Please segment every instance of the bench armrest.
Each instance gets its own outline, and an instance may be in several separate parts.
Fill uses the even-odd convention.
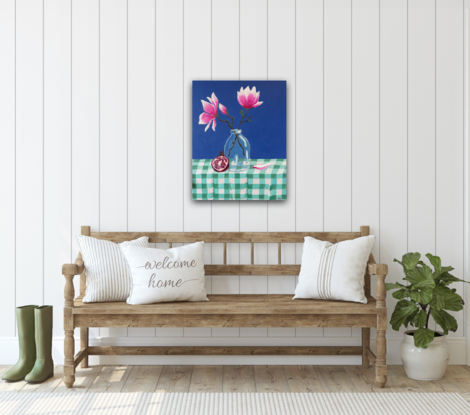
[[[84,262],[80,255],[76,260],[74,264],[64,264],[62,267],[62,273],[64,276],[67,275],[73,275],[71,276],[80,275],[84,270]]]
[[[62,273],[65,277],[66,280],[64,289],[65,307],[73,307],[73,300],[75,295],[75,291],[73,283],[73,278],[75,275],[79,275],[84,272],[84,262],[80,253],[74,264],[64,264],[62,267]]]
[[[385,264],[376,264],[376,263],[372,255],[371,254],[367,265],[368,267],[368,271],[370,275],[382,275],[386,276],[388,273],[388,266]]]
[[[388,266],[385,264],[376,264],[376,263],[371,253],[367,266],[369,274],[377,276],[377,283],[376,292],[377,308],[384,308],[386,307],[385,303],[386,295],[385,278],[388,273]]]

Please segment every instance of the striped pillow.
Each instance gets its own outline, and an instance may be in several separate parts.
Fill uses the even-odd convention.
[[[103,302],[126,301],[130,294],[132,282],[131,273],[128,263],[121,249],[124,246],[129,246],[148,247],[148,237],[143,237],[130,241],[126,241],[119,244],[109,241],[81,235],[77,235],[76,238],[84,261],[86,278],[86,292],[83,302]]]
[[[374,244],[375,236],[371,235],[341,242],[335,244],[325,241],[321,241],[311,237],[305,237],[299,281],[295,291],[295,299],[316,299],[350,301],[363,303],[367,303],[364,288],[364,279],[366,266]]]

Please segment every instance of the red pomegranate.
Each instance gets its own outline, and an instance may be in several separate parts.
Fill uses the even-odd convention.
[[[220,155],[213,159],[211,163],[213,170],[219,173],[223,172],[227,170],[229,166],[229,159],[225,156],[224,155],[223,151],[220,151]]]

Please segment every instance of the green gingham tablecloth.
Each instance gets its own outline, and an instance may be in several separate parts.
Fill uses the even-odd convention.
[[[232,173],[228,171],[221,173],[216,172],[211,168],[211,159],[193,159],[192,170],[192,190],[193,200],[286,200],[286,159],[252,159],[248,171],[244,173]],[[264,164],[274,162],[275,164],[268,167],[264,170],[258,170],[251,167],[256,164]]]

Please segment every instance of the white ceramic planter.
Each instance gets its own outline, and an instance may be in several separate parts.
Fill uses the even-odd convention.
[[[450,358],[450,349],[445,336],[437,337],[429,344],[427,349],[419,348],[414,345],[414,336],[408,333],[412,333],[416,330],[404,332],[404,339],[401,343],[400,350],[401,359],[406,373],[409,378],[428,381],[441,379],[444,375]]]

